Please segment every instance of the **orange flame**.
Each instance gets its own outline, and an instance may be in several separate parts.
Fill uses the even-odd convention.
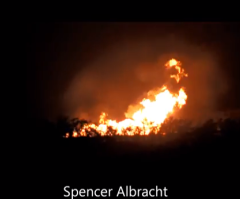
[[[181,66],[181,62],[174,60],[176,59],[171,59],[170,61],[166,63],[166,67],[168,68],[175,67],[175,69],[179,72],[177,73],[178,74],[172,75],[170,77],[175,79],[177,82],[178,83],[181,79],[181,78],[185,76],[186,77],[189,75],[187,74],[183,71],[185,70],[180,67]]]
[[[137,106],[130,106],[129,111],[125,113],[126,119],[122,121],[118,122],[114,120],[107,120],[107,113],[101,113],[99,121],[99,125],[91,124],[85,124],[79,133],[73,131],[73,137],[86,136],[87,132],[91,132],[93,130],[99,132],[101,136],[110,135],[116,134],[117,135],[127,135],[132,136],[136,134],[143,135],[147,135],[151,133],[158,133],[161,127],[161,125],[167,117],[174,113],[175,109],[180,109],[186,104],[187,96],[183,87],[179,89],[178,93],[171,93],[168,89],[165,85],[157,91],[152,90],[148,92],[148,96],[154,98],[154,100],[147,99],[143,99]],[[174,78],[178,84],[182,77],[186,77],[188,76],[181,67],[181,63],[174,59],[172,59],[167,62],[165,66],[169,68],[175,67],[177,74],[171,75],[170,78]],[[162,135],[166,135],[165,131]]]
[[[73,133],[73,137],[78,137],[78,134],[75,130]]]

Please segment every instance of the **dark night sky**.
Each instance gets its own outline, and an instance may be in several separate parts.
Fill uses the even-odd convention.
[[[198,103],[207,108],[214,104],[214,108],[219,110],[232,109],[238,109],[240,99],[239,90],[240,82],[239,78],[240,70],[240,32],[240,23],[203,23],[198,22],[194,23],[63,23],[27,24],[24,30],[24,36],[26,43],[27,88],[28,94],[27,99],[29,107],[28,114],[37,117],[53,118],[61,114],[76,114],[74,110],[88,114],[94,118],[100,110],[108,111],[112,117],[121,118],[128,105],[132,103],[146,91],[154,87],[160,86],[161,78],[153,77],[151,71],[155,70],[153,66],[145,67],[161,60],[163,64],[173,55],[185,64],[190,76],[192,71],[192,77],[199,77],[199,81],[185,84],[189,86],[189,110]],[[203,96],[202,100],[195,100],[192,96],[192,103],[190,95],[192,90],[196,91],[202,81],[199,97]],[[206,94],[201,90],[205,90],[212,81]],[[210,104],[206,102],[214,98]],[[215,73],[218,77],[214,77]]]

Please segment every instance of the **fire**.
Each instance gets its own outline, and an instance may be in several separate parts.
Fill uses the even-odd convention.
[[[161,127],[161,125],[165,120],[167,118],[174,113],[175,110],[180,109],[186,104],[187,95],[183,87],[179,89],[178,93],[171,93],[165,84],[162,88],[149,91],[148,94],[148,99],[144,99],[135,106],[130,106],[128,111],[125,114],[126,119],[122,121],[118,122],[115,120],[109,120],[106,113],[101,113],[99,121],[99,125],[91,124],[85,124],[78,134],[75,130],[72,137],[85,136],[93,131],[97,131],[101,136],[110,135],[125,135],[132,136],[137,134],[142,135],[147,135],[151,133],[158,133]],[[188,77],[183,68],[181,68],[181,62],[174,59],[170,59],[165,65],[167,69],[173,68],[178,72],[170,76],[170,78],[174,78],[178,84],[182,77]],[[165,135],[166,133],[161,134]]]
[[[73,137],[77,137],[78,135],[78,134],[75,130],[73,133]]]
[[[175,79],[177,82],[178,83],[181,79],[182,77],[186,77],[189,75],[185,73],[183,68],[181,68],[181,62],[174,60],[176,59],[172,59],[168,62],[167,62],[165,66],[168,68],[176,67],[174,68],[176,69],[178,73],[174,75],[171,75],[170,77]]]

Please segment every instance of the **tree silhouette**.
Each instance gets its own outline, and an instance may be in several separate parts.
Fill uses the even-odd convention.
[[[72,133],[74,128],[72,123],[70,119],[68,118],[70,117],[65,116],[61,116],[57,119],[56,126],[56,130],[58,135],[61,136],[61,137],[66,135],[66,133],[69,133],[70,137],[72,137]]]

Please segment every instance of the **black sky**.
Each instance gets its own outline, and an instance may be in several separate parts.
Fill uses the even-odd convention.
[[[22,26],[23,30],[26,49],[27,83],[27,92],[28,114],[34,117],[54,118],[61,114],[73,114],[73,109],[80,107],[83,112],[92,111],[90,107],[104,109],[106,104],[108,104],[107,111],[114,109],[114,100],[119,104],[118,108],[125,109],[127,104],[133,103],[137,96],[141,96],[143,92],[153,86],[153,82],[144,83],[140,83],[131,78],[132,73],[130,65],[142,63],[153,63],[165,56],[175,55],[178,56],[178,51],[183,51],[185,42],[188,50],[178,57],[182,57],[187,56],[189,60],[198,52],[202,52],[213,59],[219,73],[223,75],[222,86],[217,79],[216,82],[225,91],[217,96],[213,103],[217,103],[217,109],[221,110],[230,109],[236,109],[240,108],[240,97],[239,90],[240,82],[239,78],[240,70],[240,41],[239,37],[240,33],[240,23],[202,23],[198,22],[192,23],[99,23],[44,23],[26,24]],[[85,102],[79,93],[84,92],[84,84],[77,89],[78,79],[83,78],[83,74],[87,74],[87,80],[91,71],[94,71],[92,78],[97,78],[101,76],[104,80],[99,81],[102,85],[98,85],[99,89],[106,90],[106,98],[111,100],[106,100],[102,97],[86,97]],[[116,89],[120,92],[122,87],[117,85],[123,84],[121,80],[126,83],[126,87],[129,95],[120,99]],[[74,97],[72,93],[76,93],[76,101],[64,99]],[[198,49],[194,55],[190,55],[191,49]],[[88,108],[81,107],[87,103],[90,104]],[[159,51],[155,50],[151,51],[151,46],[155,49],[162,48]],[[146,74],[148,70],[145,68],[141,73]],[[112,117],[118,117],[116,113],[112,112]],[[201,55],[197,59],[201,62]],[[122,57],[125,57],[126,61],[122,61]],[[97,76],[104,71],[104,75]],[[204,66],[200,73],[205,71]],[[87,83],[85,79],[82,84]],[[117,74],[119,73],[120,81]],[[89,96],[93,96],[92,92]],[[99,103],[101,106],[95,105]],[[209,79],[216,80],[210,77]],[[122,110],[123,113],[127,110]]]

